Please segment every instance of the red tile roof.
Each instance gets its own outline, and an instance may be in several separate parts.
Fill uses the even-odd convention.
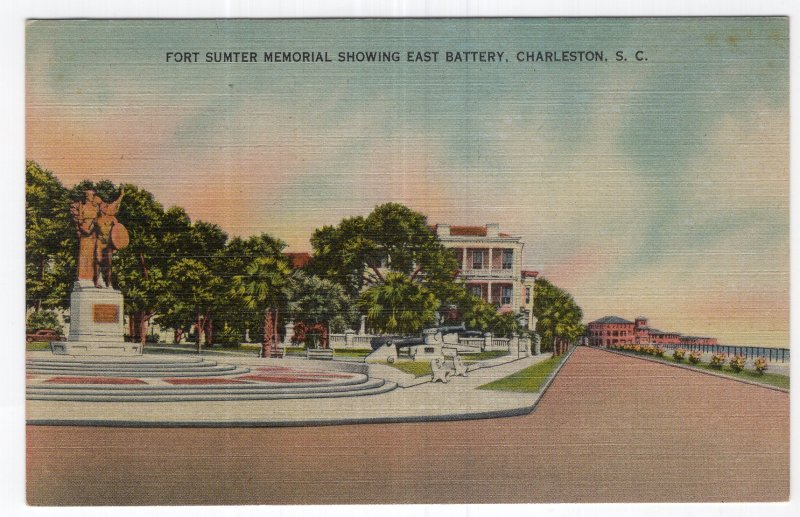
[[[293,268],[302,268],[306,266],[311,259],[311,255],[307,252],[284,252],[284,256],[288,257]]]
[[[538,277],[539,271],[523,270],[521,272],[522,277],[531,277],[535,278]]]
[[[480,226],[450,226],[450,235],[455,236],[486,236],[487,232],[486,227]]]
[[[487,236],[487,230],[485,226],[450,226],[450,236],[479,237],[483,237]],[[498,234],[501,237],[511,237],[511,235],[502,232]],[[438,224],[430,228],[436,234]]]

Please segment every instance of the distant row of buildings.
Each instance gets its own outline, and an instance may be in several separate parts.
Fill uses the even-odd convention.
[[[647,318],[641,316],[632,321],[616,316],[607,316],[591,322],[587,326],[587,332],[590,346],[604,346],[629,344],[680,345],[718,345],[717,339],[712,337],[686,336],[676,332],[664,331],[649,327]]]
[[[530,331],[535,328],[536,320],[533,314],[533,299],[534,287],[538,272],[524,269],[522,265],[522,252],[524,245],[520,237],[500,232],[499,224],[487,224],[483,226],[458,226],[446,224],[438,224],[430,227],[441,243],[453,252],[460,266],[458,274],[472,293],[489,303],[496,305],[500,312],[523,313]],[[646,317],[638,317],[633,322],[616,316],[607,316],[588,323],[587,332],[590,346],[607,346],[620,344],[717,345],[717,338],[682,335],[677,332],[663,331],[649,327]],[[311,257],[306,253],[288,253],[294,267],[303,267]]]

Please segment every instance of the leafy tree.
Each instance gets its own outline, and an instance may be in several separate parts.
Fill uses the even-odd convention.
[[[313,275],[310,276],[300,271],[295,271],[289,283],[289,297],[288,311],[292,320],[309,325],[321,324],[328,327],[332,320],[338,317],[343,318],[347,323],[352,324],[358,315],[353,311],[354,305],[341,286],[329,280],[323,279]]]
[[[534,315],[537,319],[536,332],[542,337],[542,350],[552,350],[555,342],[559,340],[573,342],[586,331],[582,321],[583,316],[582,311],[569,293],[555,286],[541,276],[536,282],[534,289]]]
[[[367,316],[367,323],[375,331],[386,333],[399,333],[404,334],[416,332],[426,326],[435,323],[437,311],[440,306],[440,301],[432,292],[403,273],[395,272],[390,272],[385,275],[384,283],[367,288],[359,297],[357,305]]]
[[[224,252],[227,240],[227,235],[218,225],[202,221],[198,221],[193,224],[189,233],[190,249],[188,256],[197,260],[207,266],[211,278],[224,278],[229,272],[224,259]],[[229,310],[229,286],[223,282],[215,283],[214,299],[205,318],[203,331],[207,345],[213,344],[213,327],[214,317]]]
[[[233,277],[232,295],[240,298],[249,309],[263,312],[262,358],[271,356],[273,348],[278,342],[278,327],[281,308],[286,307],[289,291],[289,277],[292,271],[286,259],[269,256],[254,259],[245,269],[244,274]]]
[[[47,329],[52,330],[59,334],[63,334],[63,327],[56,312],[52,310],[39,310],[35,311],[31,311],[28,315],[26,323],[26,332],[31,333],[40,330]]]
[[[26,306],[38,310],[46,308],[69,308],[69,292],[76,276],[77,235],[72,222],[69,210],[70,199],[69,193],[55,177],[51,171],[43,169],[35,162],[28,161],[26,167]]]
[[[222,283],[222,279],[214,276],[206,265],[196,259],[185,258],[172,265],[168,272],[168,293],[166,297],[167,301],[182,305],[187,312],[193,315],[196,332],[196,342],[197,352],[201,354],[202,348],[201,335],[205,326],[205,321],[209,316],[215,301],[215,296]]]
[[[464,324],[467,329],[474,330],[479,330],[483,332],[487,332],[491,330],[495,319],[497,315],[497,310],[495,306],[476,296],[466,292],[460,301],[460,305],[463,313]]]
[[[500,337],[510,337],[514,333],[520,334],[522,330],[522,327],[519,322],[517,314],[510,312],[505,313],[496,313],[491,326],[491,330],[494,335]]]
[[[155,321],[163,328],[173,330],[173,342],[176,344],[180,342],[184,335],[188,335],[191,330],[194,315],[189,307],[180,298],[168,294],[164,299],[165,303],[161,312],[155,316]]]
[[[437,291],[445,286],[450,286],[458,266],[453,254],[442,245],[429,227],[425,216],[397,203],[388,203],[377,207],[365,218],[360,216],[344,219],[337,227],[327,226],[315,231],[311,239],[314,255],[309,267],[310,271],[342,285],[348,294],[355,297],[365,287],[377,286],[386,283],[388,272],[400,274],[413,281],[420,282],[442,299],[444,294]]]
[[[218,259],[219,276],[224,279],[226,285],[230,286],[235,276],[243,274],[247,266],[257,258],[272,257],[276,260],[286,261],[281,251],[287,246],[284,242],[267,234],[261,234],[247,238],[235,237],[229,241]],[[244,334],[245,330],[249,330],[251,339],[262,342],[263,316],[262,312],[249,309],[239,297],[232,296],[226,291],[221,298],[215,312],[217,321],[221,322],[223,326],[227,325],[241,336]]]
[[[151,193],[134,185],[123,185],[125,192],[117,217],[128,230],[130,238],[129,245],[115,254],[113,261],[114,267],[114,282],[123,294],[125,302],[125,311],[128,316],[129,332],[132,341],[146,342],[149,322],[166,304],[169,285],[166,278],[168,269],[175,260],[175,256],[171,256],[167,244],[180,240],[190,229],[187,217],[183,226],[165,229],[167,218],[163,207]]]

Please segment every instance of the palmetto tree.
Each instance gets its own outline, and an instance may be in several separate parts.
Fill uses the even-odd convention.
[[[583,317],[582,311],[569,293],[555,286],[548,281],[540,278],[536,283],[536,292],[534,300],[534,314],[537,318],[537,325],[536,329],[542,338],[543,349],[547,350],[562,341],[571,342],[578,338],[585,330],[581,322]]]
[[[292,271],[285,259],[269,256],[256,258],[246,267],[244,275],[238,275],[233,278],[233,293],[242,300],[245,306],[253,310],[264,311],[264,321],[261,357],[269,357],[278,341],[279,310],[286,305],[288,285]]]
[[[387,333],[398,333],[402,334],[416,332],[435,321],[440,302],[432,292],[402,273],[391,272],[386,275],[384,283],[369,288],[362,292],[358,301],[359,308],[366,313],[369,325],[376,331]]]

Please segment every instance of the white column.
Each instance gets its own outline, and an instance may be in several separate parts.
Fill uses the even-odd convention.
[[[488,250],[488,269],[491,271],[493,267],[493,248],[490,247]]]
[[[467,258],[468,248],[464,247],[463,249],[462,247],[463,252],[462,257],[462,272],[466,270],[467,268]]]
[[[489,303],[493,303],[492,300],[492,284],[491,282],[487,282],[487,302]]]
[[[511,306],[514,313],[518,312],[519,306],[519,292],[517,286],[517,282],[512,281]]]

